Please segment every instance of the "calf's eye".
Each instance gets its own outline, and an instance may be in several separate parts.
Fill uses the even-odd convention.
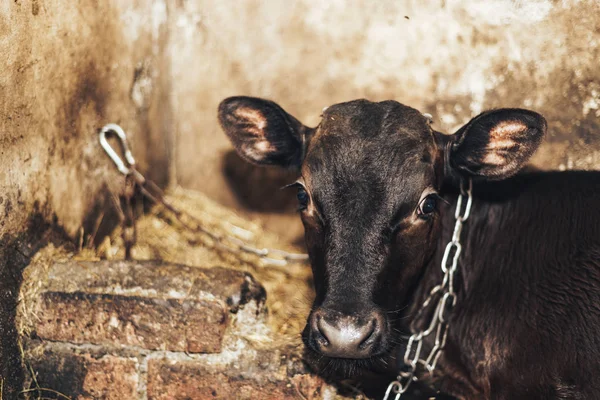
[[[305,209],[308,205],[309,200],[309,196],[305,189],[303,187],[299,187],[298,190],[297,194],[297,198],[299,205],[299,209],[301,210]]]
[[[418,215],[422,217],[427,217],[433,213],[436,209],[437,205],[437,199],[435,196],[431,195],[424,198],[419,205],[418,210]]]

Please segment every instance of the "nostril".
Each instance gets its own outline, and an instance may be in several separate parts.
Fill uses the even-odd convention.
[[[313,330],[314,338],[321,346],[329,346],[330,343],[326,333],[326,328],[322,327],[324,322],[321,316],[317,315],[315,318],[315,326]]]
[[[365,335],[363,340],[360,343],[358,347],[364,349],[372,345],[376,340],[378,336],[377,332],[378,330],[377,320],[374,318],[367,324],[364,330]]]

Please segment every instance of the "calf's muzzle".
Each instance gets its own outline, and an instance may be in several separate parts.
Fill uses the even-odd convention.
[[[312,349],[328,357],[357,359],[368,358],[378,353],[381,346],[383,329],[385,325],[384,315],[377,311],[364,312],[360,314],[346,314],[324,308],[320,308],[313,312],[309,319],[308,342]]]

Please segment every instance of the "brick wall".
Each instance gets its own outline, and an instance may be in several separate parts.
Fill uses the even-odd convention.
[[[207,269],[160,262],[85,262],[70,261],[52,264],[45,270],[44,283],[34,298],[28,300],[30,308],[36,316],[28,327],[29,337],[25,342],[25,361],[30,373],[27,392],[33,399],[37,396],[55,398],[57,392],[72,399],[229,399],[319,399],[327,394],[334,395],[336,390],[326,385],[320,378],[310,375],[294,349],[270,344],[273,334],[266,323],[265,292],[262,286],[248,273],[218,267]]]

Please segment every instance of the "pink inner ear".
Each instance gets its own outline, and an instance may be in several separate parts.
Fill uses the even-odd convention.
[[[263,131],[267,125],[267,121],[263,114],[259,111],[255,109],[251,108],[244,107],[240,107],[234,110],[235,117],[245,121],[249,124],[253,125],[257,129],[251,131],[257,136],[265,136]]]
[[[489,165],[501,166],[507,163],[504,167],[508,167],[510,163],[508,159],[505,151],[513,147],[518,143],[515,139],[527,129],[526,125],[519,121],[503,121],[490,130],[490,140],[487,146],[487,150],[483,162]]]
[[[503,121],[497,125],[492,128],[490,132],[490,137],[491,141],[513,140],[513,137],[520,134],[527,129],[526,125],[519,121]]]
[[[258,141],[254,143],[254,148],[257,152],[262,153],[272,152],[276,151],[275,146],[274,148],[269,141],[264,140],[262,141]]]
[[[264,140],[255,141],[244,145],[243,148],[244,153],[250,158],[257,162],[259,162],[265,159],[268,153],[276,152],[276,150],[268,141]]]

